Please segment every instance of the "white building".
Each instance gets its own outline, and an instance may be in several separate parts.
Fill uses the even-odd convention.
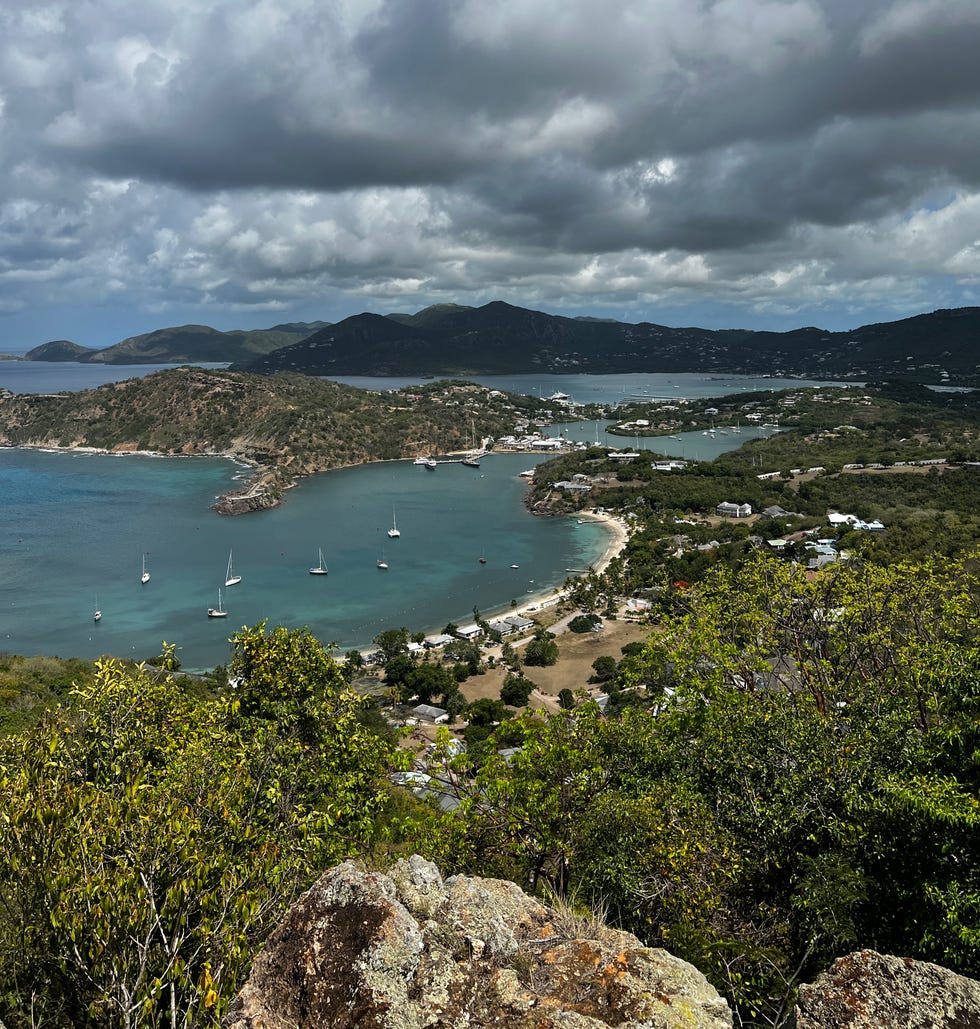
[[[719,504],[716,508],[716,514],[725,517],[738,518],[749,517],[752,513],[751,505],[747,503],[743,503],[739,504],[725,501]]]

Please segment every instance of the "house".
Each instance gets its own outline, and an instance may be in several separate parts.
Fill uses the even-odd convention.
[[[448,711],[428,704],[420,704],[413,708],[411,712],[416,718],[438,724],[448,722]]]
[[[477,623],[468,623],[457,627],[454,633],[456,637],[460,639],[473,641],[478,639],[482,636],[483,632],[482,628]]]
[[[578,492],[582,493],[591,491],[593,487],[588,483],[578,482],[566,480],[552,482],[552,488],[569,492]]]
[[[768,520],[777,518],[796,517],[802,517],[797,513],[788,511],[777,505],[771,505],[760,512],[760,520]]]
[[[516,632],[524,632],[535,628],[536,624],[533,620],[527,618],[520,615],[511,615],[502,619],[513,626]]]
[[[426,636],[424,640],[424,646],[430,649],[435,649],[443,647],[452,642],[456,638],[448,634],[443,633]]]
[[[506,637],[517,632],[517,627],[505,619],[494,619],[488,623],[491,631],[498,633],[502,637]]]
[[[752,509],[750,504],[746,503],[739,504],[725,501],[719,504],[715,510],[717,515],[724,517],[738,518],[747,517],[752,514]]]

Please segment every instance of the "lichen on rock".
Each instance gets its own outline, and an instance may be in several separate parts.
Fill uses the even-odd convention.
[[[885,955],[864,949],[840,958],[812,984],[800,987],[798,1002],[794,1012],[796,1029],[971,1029],[980,1026],[980,983],[932,963]]]
[[[599,927],[590,940],[570,936],[568,918],[505,881],[458,876],[444,880],[434,864],[416,856],[396,863],[388,874],[361,871],[349,861],[326,873],[290,910],[256,959],[248,982],[230,1007],[223,1024],[226,1029],[432,1029],[491,1026],[531,1029],[728,1029],[733,1023],[727,1004],[696,969],[661,950],[643,947],[633,935]]]

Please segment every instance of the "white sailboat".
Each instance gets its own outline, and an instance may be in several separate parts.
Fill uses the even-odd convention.
[[[227,617],[227,612],[222,607],[221,590],[219,586],[218,591],[218,603],[217,607],[208,607],[208,618],[223,618]]]
[[[226,573],[225,586],[228,587],[238,584],[242,579],[241,575],[235,575],[233,568],[233,557],[232,552],[230,549]]]
[[[98,598],[96,598],[96,604],[93,616],[93,622],[99,622],[102,617],[102,613],[99,607],[98,602]]]
[[[309,567],[309,575],[328,575],[328,570],[324,562],[322,552],[322,548],[318,548],[318,561],[317,565]]]
[[[146,556],[144,552],[142,559],[142,563],[141,584],[145,585],[150,579],[150,574],[147,570],[146,565]]]
[[[393,510],[393,523],[391,528],[387,530],[387,534],[389,538],[398,538],[401,534],[397,527],[394,509]]]
[[[380,570],[387,570],[389,567],[384,552],[382,552],[382,556],[377,560],[377,568]]]

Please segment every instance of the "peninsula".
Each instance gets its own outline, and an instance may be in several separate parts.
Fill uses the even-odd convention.
[[[220,497],[214,507],[219,513],[236,514],[277,506],[285,490],[310,474],[373,461],[394,460],[469,449],[476,441],[520,430],[548,409],[548,403],[537,398],[505,393],[470,383],[446,381],[381,394],[302,375],[259,376],[235,371],[181,367],[80,392],[51,394],[16,394],[0,392],[0,445],[119,453],[146,452],[177,456],[222,456],[239,461],[255,469],[244,489]]]

